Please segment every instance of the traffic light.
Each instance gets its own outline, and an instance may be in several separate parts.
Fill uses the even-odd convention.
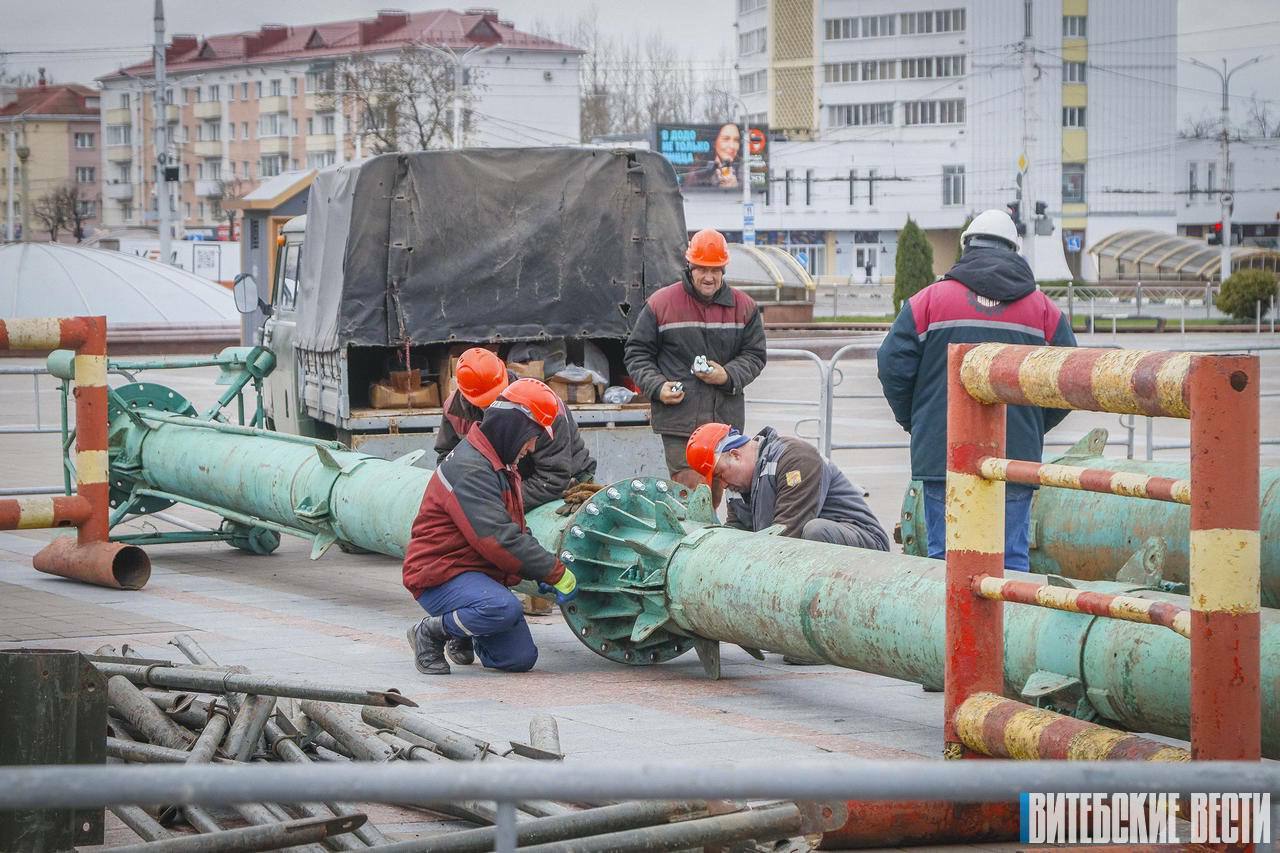
[[[1034,223],[1034,233],[1039,236],[1048,236],[1054,234],[1054,225],[1053,221],[1047,214],[1047,203],[1042,201],[1036,201],[1034,207],[1035,212]]]
[[[1213,224],[1208,234],[1208,245],[1222,245],[1223,223],[1220,221]]]
[[[1026,232],[1026,228],[1021,215],[1021,201],[1013,201],[1006,205],[1009,215],[1013,221],[1015,226],[1016,232],[1019,236],[1024,236]]]
[[[1035,204],[1035,214],[1038,219],[1047,215],[1047,203],[1042,201],[1037,201]]]

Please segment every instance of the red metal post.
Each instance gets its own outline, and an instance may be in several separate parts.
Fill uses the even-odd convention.
[[[109,537],[109,503],[107,423],[108,415],[106,334],[105,316],[62,319],[62,347],[75,347],[76,454],[77,494],[89,502],[91,509],[89,517],[78,529],[78,543],[105,542]]]
[[[964,355],[973,345],[950,345],[948,355],[948,410],[946,512],[946,636],[944,757],[959,758],[972,755],[964,747],[956,732],[954,714],[961,704],[973,694],[982,692],[1003,693],[1003,603],[982,599],[973,593],[974,580],[983,576],[1004,577],[1004,482],[985,479],[977,469],[981,457],[1004,457],[1006,408],[1003,404],[981,404],[969,394],[960,378]]]
[[[1193,758],[1200,760],[1260,760],[1261,753],[1260,653],[1259,420],[1258,358],[1250,356],[1195,357],[1190,374],[1192,499],[1190,513],[1191,682],[1190,731]]]

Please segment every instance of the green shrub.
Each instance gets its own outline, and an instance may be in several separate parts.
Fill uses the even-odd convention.
[[[1274,273],[1256,269],[1240,269],[1227,278],[1215,299],[1215,305],[1221,311],[1238,320],[1245,321],[1254,320],[1257,303],[1261,302],[1262,316],[1266,315],[1270,309],[1271,298],[1277,294],[1277,280]]]
[[[900,310],[902,303],[934,281],[932,247],[922,231],[909,216],[906,224],[899,234],[895,264],[895,282],[893,295],[895,316]]]

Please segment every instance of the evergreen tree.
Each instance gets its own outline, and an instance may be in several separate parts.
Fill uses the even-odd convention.
[[[893,296],[895,314],[900,311],[902,303],[934,281],[933,270],[933,255],[931,246],[924,234],[914,220],[908,217],[906,224],[899,234],[895,264],[895,283]]]

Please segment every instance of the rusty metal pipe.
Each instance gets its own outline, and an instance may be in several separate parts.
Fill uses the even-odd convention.
[[[1191,611],[1166,601],[1139,598],[1132,596],[1102,593],[1033,583],[1006,578],[985,576],[976,580],[970,587],[977,596],[990,600],[1025,604],[1167,627],[1184,637],[1189,637]]]
[[[108,736],[106,740],[106,752],[108,756],[135,763],[186,763],[190,753],[183,749],[176,749],[155,745],[124,740],[118,737]]]
[[[263,730],[276,705],[276,697],[267,695],[250,695],[242,705],[227,736],[224,751],[230,757],[237,761],[248,761],[257,746]]]
[[[1020,808],[1018,803],[959,803],[943,801],[851,801],[847,803],[848,820],[841,828],[824,834],[819,849],[830,850],[1011,841],[1017,840],[1020,826]]]
[[[141,838],[149,843],[175,837],[147,812],[142,807],[127,805],[114,805],[109,807],[110,811]]]
[[[151,743],[172,749],[186,750],[192,743],[193,737],[164,714],[127,679],[116,674],[107,679],[108,701],[122,717]]]
[[[370,733],[360,731],[360,722],[343,713],[337,706],[327,703],[304,699],[300,704],[301,709],[306,716],[336,739],[356,760],[365,761],[384,762],[393,760],[396,756],[394,750]]]
[[[170,666],[149,666],[95,661],[95,665],[107,675],[119,675],[138,685],[223,694],[234,693],[259,694],[353,704],[396,706],[402,705],[417,706],[412,701],[393,691],[377,691],[346,688],[291,678],[256,675],[242,672]]]
[[[441,754],[453,760],[465,761],[480,760],[488,751],[488,743],[449,729],[418,713],[406,713],[403,709],[366,707],[361,709],[361,718],[368,724],[385,729],[401,728],[425,739],[436,745]]]
[[[139,845],[127,845],[115,849],[121,853],[249,853],[282,849],[301,844],[322,841],[332,836],[350,832],[363,823],[363,816],[320,818],[309,818],[261,826],[253,826],[203,834],[175,837]]]
[[[229,712],[224,703],[215,702],[202,732],[192,747],[186,763],[206,763],[212,759],[229,728]]]
[[[86,582],[101,586],[130,590],[141,589],[149,579],[151,570],[150,559],[141,548],[123,543],[99,542],[79,543],[71,537],[60,537],[52,542],[33,557],[33,567],[44,573]]]

